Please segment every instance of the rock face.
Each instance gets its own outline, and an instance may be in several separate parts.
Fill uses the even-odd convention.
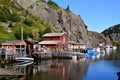
[[[114,41],[120,42],[120,24],[116,25],[107,29],[102,32],[102,34],[105,34],[103,35],[109,38]]]
[[[84,22],[83,21],[80,16],[74,14],[70,12],[66,12],[65,10],[61,8],[56,10],[49,7],[48,6],[46,3],[42,2],[41,2],[38,0],[14,0],[12,1],[16,4],[15,5],[21,8],[26,10],[33,15],[38,17],[42,20],[47,23],[51,26],[52,32],[66,32],[69,36],[70,41],[80,42],[83,43],[88,43],[86,44],[90,46],[92,44],[91,42],[93,38],[92,39],[93,35],[92,37],[89,36],[93,34],[89,33],[85,26]],[[99,40],[95,40],[98,42],[99,42]],[[94,42],[93,43],[94,45]]]
[[[103,44],[105,45],[112,44],[110,43],[110,39],[104,36],[103,34],[95,32],[90,32],[89,30],[89,34],[92,39],[91,40],[92,46],[97,46],[99,42],[105,43]]]
[[[116,41],[120,42],[120,33],[113,33],[109,35],[110,39]]]

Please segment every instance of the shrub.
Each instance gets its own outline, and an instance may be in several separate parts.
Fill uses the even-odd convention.
[[[50,0],[46,3],[48,4],[50,8],[57,9],[59,9],[59,6],[53,1]]]
[[[14,34],[17,39],[20,40],[21,40],[21,36],[22,38],[21,34],[21,30],[16,30]],[[28,32],[27,31],[23,31],[23,38],[26,39],[29,37]]]
[[[26,19],[22,22],[25,24],[29,26],[32,26],[33,24],[34,23],[30,20]]]
[[[14,12],[15,13],[11,14],[9,9],[5,7],[1,8],[3,7],[0,7],[0,21],[4,22],[11,21],[16,22],[20,21],[20,19],[19,15],[18,15]]]

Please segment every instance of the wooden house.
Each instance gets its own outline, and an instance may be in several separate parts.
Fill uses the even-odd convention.
[[[80,51],[80,52],[86,49],[86,45],[83,43],[81,43],[69,42],[69,49],[71,49],[71,51]]]
[[[6,41],[2,43],[2,48],[4,48],[8,54],[21,53],[26,53],[26,42],[25,41],[15,40],[9,40],[11,41]]]
[[[43,36],[43,41],[39,42],[40,47],[48,48],[54,50],[59,49],[57,48],[62,48],[63,49],[68,48],[68,35],[65,33],[48,33],[44,35]]]
[[[30,52],[38,51],[38,41],[30,39],[26,40],[25,41],[27,45],[26,49],[28,54]]]

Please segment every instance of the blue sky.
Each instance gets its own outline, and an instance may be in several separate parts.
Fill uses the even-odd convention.
[[[70,9],[73,13],[74,13],[78,15],[80,15],[84,22],[88,27],[88,30],[91,31],[101,32],[109,27],[111,27],[112,26],[120,23],[120,0],[52,0],[55,2],[61,7],[63,8],[67,8],[68,4]]]

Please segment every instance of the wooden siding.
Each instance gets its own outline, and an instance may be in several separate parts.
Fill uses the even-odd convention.
[[[56,45],[45,45],[46,48],[55,49],[56,49]]]
[[[46,48],[56,49],[56,46],[59,45],[66,45],[67,47],[68,43],[68,38],[67,34],[63,33],[48,33],[44,35],[43,36],[43,41],[59,41],[59,43],[55,44],[50,44],[48,43],[42,44],[42,42],[40,42],[41,44],[39,45],[43,45],[47,47]]]
[[[60,40],[60,37],[44,37],[43,39],[44,41],[49,40]]]

